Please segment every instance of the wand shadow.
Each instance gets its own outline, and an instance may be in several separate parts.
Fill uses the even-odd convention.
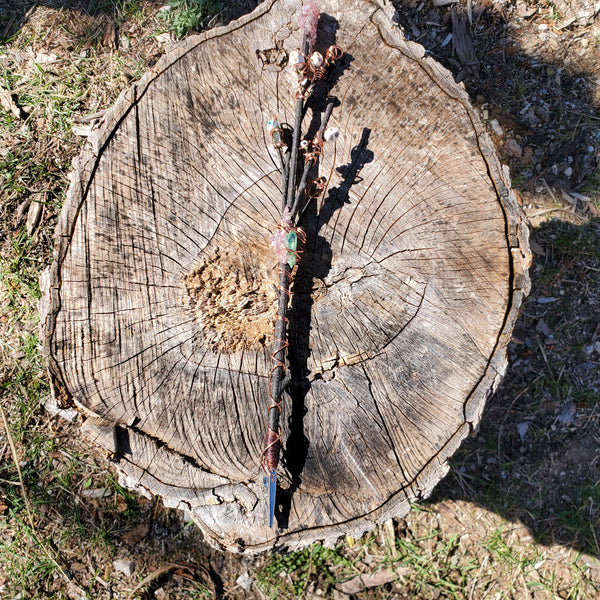
[[[303,473],[311,442],[305,433],[304,420],[307,411],[305,400],[311,388],[310,373],[308,362],[310,351],[311,317],[315,294],[320,289],[325,289],[324,280],[330,271],[332,260],[332,251],[329,243],[319,232],[343,206],[350,203],[349,194],[352,185],[360,182],[360,170],[375,157],[368,145],[371,129],[364,128],[359,142],[351,151],[349,164],[336,168],[343,178],[339,186],[330,188],[319,211],[315,201],[310,201],[302,216],[300,224],[306,231],[307,243],[293,283],[291,306],[289,312],[289,370],[290,378],[286,390],[291,402],[291,411],[288,421],[289,432],[282,458],[290,477],[290,484],[287,489],[279,488],[277,492],[276,515],[279,528],[288,528],[292,497],[301,485]]]

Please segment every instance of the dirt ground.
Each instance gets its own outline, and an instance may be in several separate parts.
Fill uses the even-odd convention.
[[[108,458],[95,453],[77,431],[79,426],[44,408],[49,388],[37,348],[36,327],[37,277],[51,259],[52,235],[68,183],[71,162],[103,111],[176,42],[155,2],[78,2],[6,0],[0,8],[0,252],[0,400],[8,420],[0,436],[0,598],[329,598],[452,598],[485,599],[600,598],[600,171],[600,5],[587,0],[507,0],[454,3],[447,0],[397,2],[398,21],[408,38],[420,43],[464,85],[506,164],[531,226],[532,291],[524,302],[509,350],[509,369],[499,391],[488,403],[477,435],[469,439],[454,457],[450,474],[408,518],[390,522],[362,540],[345,539],[336,549],[313,548],[295,555],[257,558],[223,554],[206,547],[194,526],[156,500],[138,498],[117,484]],[[252,9],[252,3],[230,3],[204,24],[211,27]]]

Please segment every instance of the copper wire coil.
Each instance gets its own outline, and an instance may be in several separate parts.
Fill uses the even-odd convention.
[[[329,64],[325,62],[321,66],[313,68],[313,73],[314,81],[318,81],[322,79],[325,74],[326,71]]]
[[[305,162],[311,162],[316,163],[321,155],[324,142],[318,131],[311,143],[311,149],[305,152]]]
[[[309,87],[304,88],[303,86],[299,86],[295,94],[295,99],[301,99],[306,100],[309,96],[310,94]]]
[[[272,140],[272,145],[277,149],[282,148],[287,146],[284,137],[284,130],[280,127],[274,127],[270,133]]]
[[[325,56],[325,61],[333,62],[341,58],[343,54],[343,50],[339,46],[335,45],[331,45],[327,50]]]
[[[304,59],[304,63],[300,63],[296,65],[294,67],[297,72],[299,77],[305,76],[308,70],[307,57],[304,55],[302,55]]]
[[[274,432],[271,428],[267,428],[264,444],[265,444],[261,457],[261,465],[264,471],[268,474],[274,469],[276,469],[279,462],[279,456],[281,444],[281,436],[280,432]]]

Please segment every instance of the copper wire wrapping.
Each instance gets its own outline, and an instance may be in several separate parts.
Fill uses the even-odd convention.
[[[280,353],[285,358],[285,352],[289,346],[286,335],[283,339],[277,336],[277,328],[274,324],[273,339],[273,350],[270,355],[271,367],[268,386],[269,392],[269,401],[268,413],[274,409],[281,413],[282,395],[280,390],[275,390],[273,395],[272,382],[274,374],[279,368],[285,373],[286,369],[285,362],[279,357]],[[268,474],[277,467],[280,455],[281,439],[281,429],[274,431],[268,424],[260,462],[264,471]],[[306,233],[300,228],[296,228],[285,222],[281,222],[277,225],[276,232],[280,232],[285,236],[291,232],[295,232],[298,242],[298,247],[294,250],[286,248],[286,252],[294,255],[294,265],[298,262],[302,253],[302,247],[306,240]],[[288,300],[291,296],[290,287],[293,281],[292,271],[289,270],[288,285],[285,287],[279,284],[278,289],[285,294]],[[287,269],[290,269],[288,262],[281,261],[279,255],[278,260],[279,281],[283,272],[288,273]],[[285,321],[284,332],[290,323],[287,317],[277,314],[274,321]]]
[[[305,162],[309,162],[316,163],[321,155],[324,142],[319,131],[315,136],[310,145],[310,149],[305,152]]]

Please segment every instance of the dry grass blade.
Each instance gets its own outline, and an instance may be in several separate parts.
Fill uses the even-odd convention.
[[[31,532],[36,542],[46,556],[55,566],[57,570],[71,588],[77,591],[82,597],[86,596],[84,591],[74,583],[41,540],[38,534],[35,526],[29,498],[25,487],[23,478],[19,463],[16,447],[8,425],[8,421],[3,407],[0,404],[0,412],[16,470],[18,477],[27,514],[27,519],[31,528]]]
[[[201,565],[187,565],[176,563],[167,563],[151,573],[138,583],[134,589],[129,594],[127,598],[129,600],[139,591],[144,587],[162,575],[174,569],[184,569],[191,570],[200,569],[204,571],[207,576],[209,575],[207,569]]]

